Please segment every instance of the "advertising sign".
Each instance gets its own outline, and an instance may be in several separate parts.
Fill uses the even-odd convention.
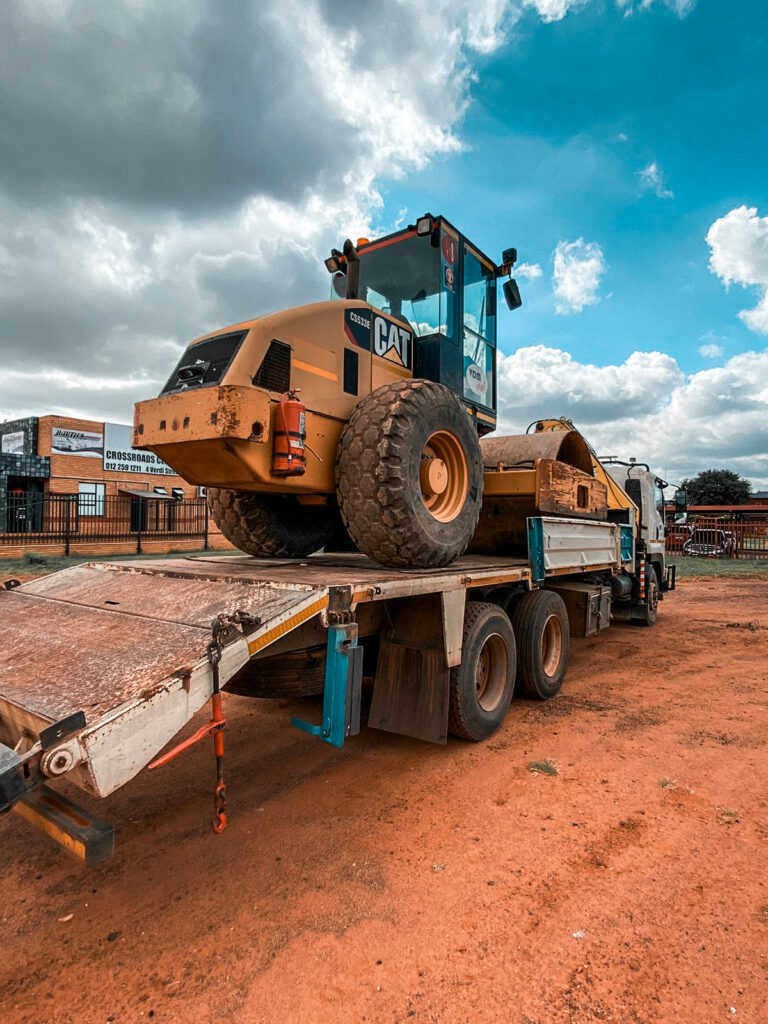
[[[151,452],[134,450],[131,446],[132,432],[131,426],[109,423],[104,423],[104,432],[103,468],[107,471],[174,476],[176,472]]]
[[[103,454],[103,434],[62,428],[53,428],[52,433],[51,450],[53,455],[63,455],[101,458]]]
[[[3,454],[24,454],[24,449],[25,435],[23,431],[18,431],[2,435],[0,442],[0,452]]]

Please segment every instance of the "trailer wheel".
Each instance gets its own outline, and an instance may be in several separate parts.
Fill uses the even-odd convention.
[[[461,664],[450,671],[450,705],[448,730],[453,736],[474,741],[484,740],[497,731],[506,716],[514,689],[516,665],[515,637],[508,617],[497,605],[481,602],[467,602],[465,613]]]
[[[558,594],[545,590],[535,590],[525,594],[514,609],[512,623],[517,644],[517,654],[518,690],[524,695],[535,699],[546,700],[556,695],[560,689],[566,672],[570,643],[568,616],[564,602]]]
[[[227,692],[251,698],[296,698],[314,696],[323,693],[324,688],[326,661],[326,644],[321,644],[304,650],[276,655],[250,661],[237,672],[227,684]]]
[[[633,621],[644,627],[650,627],[654,625],[657,619],[658,613],[659,592],[658,579],[655,568],[652,563],[646,562],[646,602],[642,609],[641,615]]]
[[[336,464],[336,488],[342,519],[358,549],[385,566],[428,568],[446,565],[465,552],[476,530],[482,503],[483,469],[477,432],[458,397],[446,386],[427,380],[406,380],[379,387],[356,406],[340,440]]]
[[[277,496],[208,487],[207,492],[208,505],[215,521],[225,538],[245,553],[259,557],[295,558],[306,557],[329,543],[339,525],[338,510],[332,506],[302,505],[292,496]]]

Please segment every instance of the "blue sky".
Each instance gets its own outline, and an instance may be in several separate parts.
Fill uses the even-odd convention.
[[[499,429],[517,433],[538,416],[569,415],[599,450],[646,460],[673,481],[708,468],[729,467],[768,490],[768,211],[765,114],[768,97],[766,0],[378,0],[169,0],[161,5],[129,0],[5,0],[0,18],[0,420],[55,412],[130,423],[133,402],[156,394],[186,342],[210,330],[330,295],[322,259],[345,238],[381,233],[428,210],[448,216],[492,256],[515,244],[524,308],[500,318]]]
[[[768,104],[768,13],[763,1],[743,0],[730,5],[704,0],[683,19],[661,4],[627,17],[610,3],[600,2],[551,24],[542,24],[532,12],[518,25],[515,37],[481,64],[461,133],[464,149],[385,189],[386,206],[446,213],[492,255],[515,243],[522,261],[542,266],[542,278],[522,282],[525,309],[500,321],[502,348],[509,353],[520,345],[540,343],[567,348],[576,358],[601,363],[625,359],[633,350],[654,348],[673,355],[685,373],[713,365],[697,351],[707,340],[719,345],[727,357],[754,348],[759,339],[736,316],[751,298],[738,285],[727,291],[708,267],[707,231],[714,220],[743,203],[768,213],[768,135],[762,113]],[[556,315],[551,285],[552,254],[559,240],[581,238],[600,245],[607,268],[601,278],[598,302],[577,314]],[[663,174],[662,196],[642,183],[641,171],[655,163]]]

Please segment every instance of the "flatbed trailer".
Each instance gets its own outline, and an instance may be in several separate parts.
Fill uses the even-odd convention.
[[[48,784],[64,777],[93,796],[107,797],[149,765],[208,701],[212,702],[212,722],[159,760],[164,762],[203,736],[213,736],[218,770],[215,830],[226,824],[222,766],[223,732],[220,692],[261,659],[276,660],[307,649],[324,650],[322,717],[316,725],[296,719],[293,724],[337,747],[359,731],[364,657],[372,653],[374,685],[368,724],[375,728],[445,743],[452,722],[463,713],[454,691],[468,642],[467,609],[494,606],[506,620],[527,595],[542,590],[559,594],[568,617],[559,652],[567,659],[568,633],[595,634],[617,616],[616,595],[623,596],[628,618],[643,608],[631,570],[635,557],[625,527],[610,523],[540,517],[529,520],[529,558],[465,556],[446,568],[414,571],[383,568],[360,554],[319,554],[303,560],[259,559],[237,554],[85,564],[20,585],[7,580],[0,594],[0,810],[14,809],[88,862],[112,852],[112,829],[56,793]],[[518,635],[518,652],[499,649],[500,626],[490,642],[525,675],[530,669]],[[480,739],[465,722],[458,734]],[[621,578],[632,582],[612,589],[611,581]],[[543,634],[538,655],[545,657]],[[636,596],[626,601],[630,584]]]

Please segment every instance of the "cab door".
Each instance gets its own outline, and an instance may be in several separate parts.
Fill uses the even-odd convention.
[[[496,284],[494,267],[466,242],[463,246],[462,305],[462,395],[466,401],[477,408],[479,416],[485,409],[489,415],[496,412],[495,380],[496,360]]]

